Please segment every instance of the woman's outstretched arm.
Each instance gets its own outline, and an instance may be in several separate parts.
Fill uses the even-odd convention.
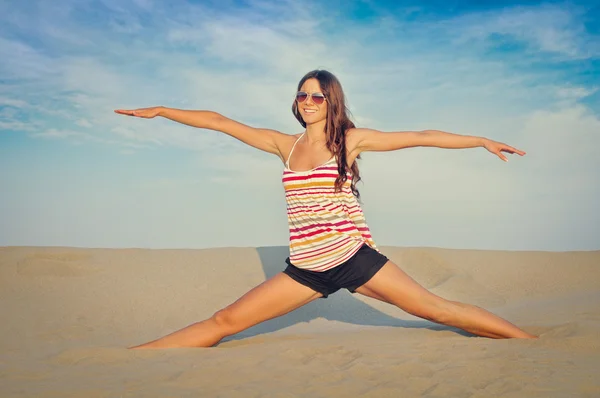
[[[437,130],[412,131],[392,132],[383,132],[370,129],[357,128],[347,131],[355,149],[358,153],[366,151],[391,151],[404,148],[421,146],[453,149],[457,149],[483,147],[503,160],[508,161],[507,157],[501,152],[514,153],[524,156],[525,152],[512,147],[506,144],[498,142],[482,137],[454,134]]]
[[[142,108],[131,110],[118,109],[115,113],[143,118],[153,118],[159,116],[180,123],[194,127],[208,129],[222,132],[231,136],[251,146],[264,151],[275,154],[283,159],[280,148],[283,141],[290,137],[289,136],[275,130],[251,127],[238,122],[213,111],[199,110],[185,110],[163,107],[158,107]]]

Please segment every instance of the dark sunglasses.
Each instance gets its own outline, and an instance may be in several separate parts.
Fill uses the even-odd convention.
[[[310,94],[302,91],[300,91],[296,93],[296,100],[299,103],[305,102],[310,96],[314,104],[319,105],[323,104],[326,99],[324,95],[323,94],[318,92]]]

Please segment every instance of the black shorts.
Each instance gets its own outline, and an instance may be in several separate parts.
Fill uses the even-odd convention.
[[[288,265],[283,272],[296,281],[322,294],[324,298],[344,287],[352,293],[358,288],[370,280],[384,265],[388,261],[387,257],[372,248],[368,244],[364,244],[350,259],[339,265],[331,269],[321,272],[306,270],[295,267],[290,261],[289,257],[285,260]]]

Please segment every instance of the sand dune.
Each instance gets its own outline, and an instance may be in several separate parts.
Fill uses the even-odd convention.
[[[541,337],[537,340],[495,340],[473,337],[459,331],[415,318],[387,304],[343,291],[312,303],[288,315],[257,326],[225,340],[217,348],[138,351],[125,350],[127,346],[147,341],[209,316],[284,267],[287,247],[233,248],[195,250],[84,249],[70,248],[0,247],[0,353],[0,397],[167,397],[335,397],[339,396],[398,397],[600,397],[600,252],[515,252],[383,247],[381,251],[427,288],[444,297],[483,306]]]

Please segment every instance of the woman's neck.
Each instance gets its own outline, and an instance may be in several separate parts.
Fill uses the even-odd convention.
[[[325,130],[326,124],[326,120],[322,120],[324,121],[312,124],[306,126],[306,142],[310,145],[312,145],[326,142],[326,135]]]

